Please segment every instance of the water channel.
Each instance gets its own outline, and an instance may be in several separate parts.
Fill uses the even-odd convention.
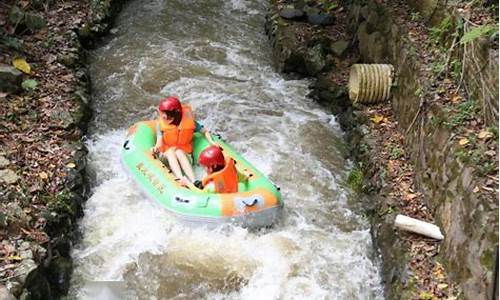
[[[136,0],[128,2],[107,39],[91,53],[91,72],[95,118],[90,125],[88,140],[89,156],[89,176],[92,186],[92,194],[85,207],[85,215],[80,222],[82,238],[72,252],[76,264],[69,298],[90,299],[113,299],[103,286],[110,290],[117,283],[119,292],[131,299],[384,299],[379,264],[371,240],[368,223],[346,181],[351,165],[346,156],[342,133],[334,117],[308,97],[310,80],[286,79],[272,68],[271,48],[262,28],[269,0],[217,0]],[[213,132],[219,133],[251,162],[280,186],[285,204],[284,218],[272,228],[254,231],[232,226],[224,226],[216,229],[188,228],[176,222],[157,204],[143,195],[121,167],[119,154],[126,130],[134,122],[155,117],[155,106],[160,98],[173,93],[193,106],[198,120]]]

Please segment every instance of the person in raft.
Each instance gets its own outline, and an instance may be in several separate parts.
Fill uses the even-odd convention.
[[[192,153],[192,140],[194,131],[201,132],[211,144],[214,144],[210,134],[202,125],[195,121],[190,105],[181,104],[180,100],[175,96],[170,96],[161,100],[158,107],[159,117],[157,125],[157,135],[156,144],[152,150],[162,160],[166,159],[170,168],[173,173],[183,184],[188,185],[196,182],[192,166],[188,158]]]
[[[209,146],[200,153],[198,163],[204,167],[207,174],[202,180],[203,190],[218,193],[233,193],[238,192],[238,182],[247,182],[248,178],[253,175],[246,171],[244,173],[239,171],[235,166],[235,162],[231,157],[226,160],[220,147],[216,145]]]

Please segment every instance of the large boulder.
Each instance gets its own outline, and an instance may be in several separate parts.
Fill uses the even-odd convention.
[[[22,74],[20,71],[9,65],[4,64],[0,64],[0,92],[14,93],[21,90],[22,78]]]

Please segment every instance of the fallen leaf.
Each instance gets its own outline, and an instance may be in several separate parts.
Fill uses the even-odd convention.
[[[10,260],[14,260],[19,261],[24,260],[19,256],[18,256],[13,255],[9,256],[5,259]]]
[[[489,139],[493,137],[493,134],[491,132],[484,130],[483,130],[478,134],[478,138],[481,139],[485,140]]]
[[[439,289],[446,289],[448,286],[448,284],[447,284],[441,283],[443,284],[438,284],[437,287]]]
[[[40,178],[45,179],[49,178],[48,177],[47,173],[42,171],[43,172],[41,172],[38,174]]]
[[[485,154],[491,157],[495,156],[497,153],[497,152],[493,150],[489,150],[485,152]]]
[[[19,3],[23,9],[25,8],[30,4],[29,1],[24,0],[20,0],[22,1],[19,1]]]
[[[464,146],[468,144],[469,142],[470,141],[466,138],[463,138],[459,140],[459,145]]]
[[[458,95],[454,95],[453,97],[452,95],[451,102],[455,104],[461,102],[462,98],[462,97]]]
[[[74,168],[77,166],[73,163],[69,163],[65,166],[67,167],[70,168]]]
[[[407,199],[410,200],[411,200],[417,197],[417,195],[413,193],[407,193],[406,196]]]
[[[434,296],[435,295],[430,292],[424,291],[420,293],[419,298],[419,299],[424,300],[429,300],[433,299]]]
[[[27,74],[29,74],[31,73],[31,69],[30,65],[26,62],[26,60],[22,58],[15,58],[13,61],[13,66],[19,70]]]
[[[479,187],[476,186],[473,190],[474,194],[475,193],[479,192]]]
[[[375,124],[378,124],[387,120],[386,118],[380,115],[375,115],[374,117],[370,118]]]

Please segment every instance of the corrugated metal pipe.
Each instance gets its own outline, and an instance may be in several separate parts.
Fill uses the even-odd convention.
[[[355,103],[357,102],[365,104],[374,104],[386,100],[390,98],[390,91],[393,80],[393,66],[388,64],[355,64],[351,66],[349,78],[349,98]]]

